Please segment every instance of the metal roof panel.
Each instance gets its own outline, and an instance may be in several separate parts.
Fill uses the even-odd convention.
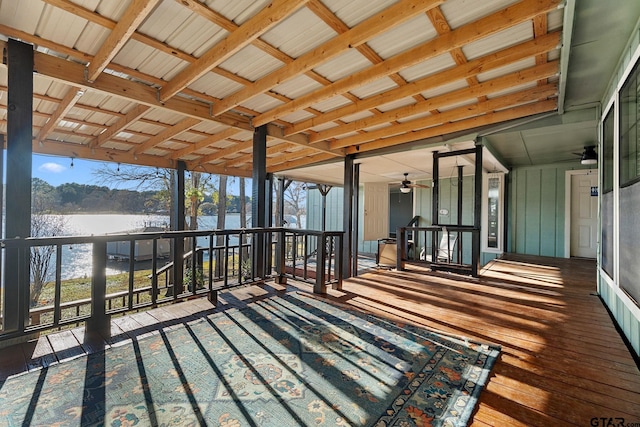
[[[370,17],[394,4],[396,1],[388,0],[353,0],[349,1],[339,0],[323,0],[322,2],[341,20],[349,27],[351,28]]]
[[[444,70],[452,68],[456,66],[456,64],[452,57],[448,52],[437,56],[426,61],[421,62],[413,66],[404,69],[399,72],[399,75],[409,82],[417,80]]]
[[[282,62],[272,56],[252,45],[248,45],[231,57],[222,63],[220,67],[235,74],[251,81],[255,81],[278,69],[283,66]]]
[[[367,43],[378,55],[384,59],[394,56],[400,53],[434,38],[437,37],[437,33],[427,16],[423,13],[404,23],[395,27],[390,30],[379,35],[368,42]]]
[[[336,36],[336,32],[334,31],[311,11],[307,8],[301,8],[290,17],[284,20],[264,34],[261,38],[266,42],[277,48],[292,58],[296,58]]]

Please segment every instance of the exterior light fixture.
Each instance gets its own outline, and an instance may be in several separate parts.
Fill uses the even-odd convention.
[[[595,146],[585,146],[583,152],[581,156],[581,164],[586,165],[590,165],[597,164],[598,159],[597,154],[595,151]]]

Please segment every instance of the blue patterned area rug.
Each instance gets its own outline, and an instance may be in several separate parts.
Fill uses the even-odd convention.
[[[166,328],[155,335],[9,379],[0,384],[0,426],[42,425],[78,426],[94,425],[125,426],[212,426],[229,427],[252,426],[465,426],[472,415],[480,392],[499,353],[498,348],[443,336],[420,327],[397,323],[350,308],[326,302],[303,293],[291,293],[250,303],[244,308],[217,312],[199,320]]]

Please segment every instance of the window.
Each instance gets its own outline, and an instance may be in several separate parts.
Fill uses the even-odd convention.
[[[613,193],[614,163],[614,120],[615,108],[612,106],[604,119],[602,127],[603,134],[602,136],[603,146],[600,163],[602,168],[601,183],[601,201],[600,210],[602,229],[602,237],[600,242],[601,248],[600,252],[601,260],[601,265],[605,272],[612,278],[614,273],[614,197]]]
[[[640,62],[634,68],[622,88],[619,95],[620,115],[620,186],[623,187],[640,180],[640,132],[637,130],[640,125],[640,105],[639,101],[640,91]]]
[[[502,253],[502,238],[504,195],[503,197],[504,182],[503,184],[504,175],[494,173],[485,175],[483,190],[483,209],[482,216],[483,218],[482,229],[483,252]]]

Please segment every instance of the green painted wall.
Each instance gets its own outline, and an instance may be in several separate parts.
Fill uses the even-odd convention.
[[[564,164],[517,168],[511,171],[506,177],[508,181],[509,202],[508,221],[507,251],[516,253],[541,256],[564,257],[565,183],[567,170],[577,169],[574,162],[570,164]]]

